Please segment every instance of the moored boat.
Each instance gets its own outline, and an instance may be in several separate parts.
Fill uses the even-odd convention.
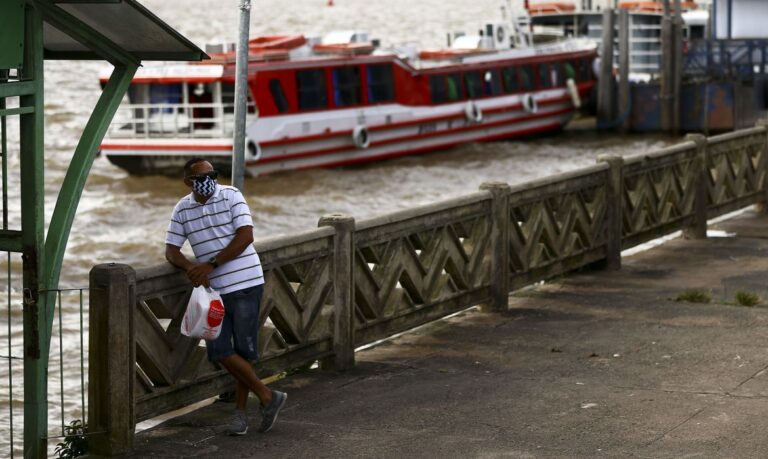
[[[436,150],[469,142],[511,138],[561,129],[572,117],[594,84],[592,68],[596,48],[589,40],[571,40],[534,47],[513,48],[514,38],[506,24],[490,23],[479,37],[460,37],[446,50],[429,50],[407,57],[396,51],[387,52],[376,48],[377,43],[360,32],[334,34],[332,39],[322,41],[295,35],[261,37],[250,40],[248,81],[250,94],[246,132],[246,172],[252,176],[283,170],[346,165]],[[188,158],[199,156],[211,158],[216,168],[230,170],[234,119],[235,51],[229,46],[210,48],[211,60],[205,63],[141,68],[136,75],[128,92],[128,103],[121,106],[100,150],[113,163],[135,174],[175,174]]]

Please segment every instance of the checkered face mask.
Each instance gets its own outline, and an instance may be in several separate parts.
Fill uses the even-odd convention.
[[[192,183],[192,188],[195,193],[201,196],[210,197],[214,193],[217,181],[207,175],[203,180],[194,180]]]

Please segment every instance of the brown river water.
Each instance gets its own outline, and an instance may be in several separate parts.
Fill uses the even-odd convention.
[[[503,181],[513,184],[593,164],[598,153],[628,155],[656,149],[675,140],[665,137],[606,134],[585,130],[570,130],[558,134],[526,140],[472,144],[446,151],[347,168],[299,171],[245,179],[244,193],[253,213],[256,239],[313,228],[323,214],[341,212],[361,219],[475,192],[483,181]],[[143,268],[163,262],[164,235],[172,207],[188,191],[179,178],[130,176],[101,157],[95,160],[81,200],[68,244],[60,284],[61,288],[87,287],[89,270],[97,263],[120,262]],[[315,36],[332,30],[364,29],[384,44],[414,42],[426,47],[442,47],[448,31],[463,30],[471,33],[487,20],[499,18],[499,0],[390,0],[386,1],[334,0],[334,7],[327,7],[327,0],[254,0],[251,13],[251,35],[297,32]],[[82,129],[100,93],[97,75],[104,62],[47,62],[45,83],[46,151],[45,172],[46,216],[50,218],[62,180]],[[206,42],[236,41],[238,20],[238,0],[141,0],[143,4],[202,48]],[[64,370],[65,420],[82,418],[81,404],[79,300],[77,292],[63,294],[62,334]],[[7,301],[0,295],[0,355],[22,356],[21,309],[18,299],[20,262],[15,256],[12,263],[10,349]],[[58,319],[56,315],[51,351],[49,387],[51,436],[61,434],[60,368]],[[9,122],[9,194],[10,228],[20,228],[18,162],[18,123]],[[0,367],[0,456],[10,456],[9,366],[4,358]],[[17,359],[12,365],[14,451],[21,453],[23,364]],[[7,279],[6,261],[0,258],[0,279]],[[8,292],[7,280],[0,281],[0,293]],[[87,361],[87,321],[85,317],[85,353]]]

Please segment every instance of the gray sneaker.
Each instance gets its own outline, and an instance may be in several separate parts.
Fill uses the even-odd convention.
[[[236,410],[229,427],[226,431],[227,435],[236,436],[246,435],[248,428],[248,424],[247,415],[245,411]]]
[[[273,426],[277,419],[279,412],[287,400],[287,393],[274,390],[272,392],[272,399],[269,405],[261,408],[262,418],[262,422],[257,432],[265,433],[269,431]]]

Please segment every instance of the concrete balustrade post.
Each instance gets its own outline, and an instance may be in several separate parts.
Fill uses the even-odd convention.
[[[694,185],[695,189],[693,219],[689,225],[683,229],[683,237],[690,239],[702,239],[707,237],[708,190],[709,186],[709,174],[708,167],[707,146],[708,142],[706,136],[699,134],[688,134],[685,140],[695,142],[697,151],[696,157],[693,163],[692,169],[696,171],[696,175]]]
[[[483,308],[492,311],[506,311],[508,307],[508,299],[510,288],[509,255],[509,244],[510,212],[509,208],[510,186],[502,182],[486,182],[481,185],[480,189],[488,191],[492,194],[490,215],[491,229],[491,246],[490,250],[491,256],[491,277],[490,281],[491,299],[490,303]]]
[[[609,165],[606,198],[605,229],[606,227],[606,258],[604,264],[604,269],[617,270],[621,268],[621,260],[623,217],[623,176],[624,160],[621,156],[611,155],[600,155],[597,159],[597,163],[606,163]]]
[[[317,226],[330,226],[335,229],[332,266],[334,313],[333,347],[334,355],[321,361],[321,369],[330,370],[342,371],[353,368],[355,364],[354,313],[354,262],[355,250],[354,243],[355,221],[354,217],[338,214],[332,214],[321,217]]]
[[[129,265],[110,263],[97,265],[91,269],[89,283],[89,351],[88,430],[95,433],[89,440],[89,452],[96,455],[118,455],[130,452],[133,446],[135,423],[134,409],[135,353],[135,329],[136,277],[135,272]]]
[[[765,128],[766,139],[761,157],[761,161],[758,167],[758,173],[764,173],[762,187],[763,194],[761,202],[757,203],[755,207],[758,212],[764,214],[768,213],[768,119],[761,119],[756,121],[756,127],[761,127]]]

